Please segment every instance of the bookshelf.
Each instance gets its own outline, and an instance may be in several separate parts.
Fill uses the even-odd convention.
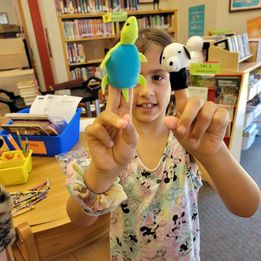
[[[260,117],[261,111],[261,103],[254,107],[249,119],[249,114],[247,109],[249,103],[254,99],[256,99],[257,95],[261,96],[261,61],[257,62],[251,62],[251,63],[239,60],[238,57],[238,53],[228,51],[216,46],[211,46],[209,49],[209,61],[215,61],[220,63],[222,67],[222,72],[229,74],[242,74],[240,88],[234,115],[229,144],[229,148],[232,153],[237,160],[240,161],[242,147],[244,149],[248,149],[254,141],[255,137],[257,133],[255,130],[250,133],[246,133],[248,127],[254,122],[257,117]],[[259,74],[253,85],[251,82],[251,80],[255,74]]]
[[[62,13],[60,9],[56,9],[58,21],[59,29],[61,35],[64,57],[68,79],[73,79],[82,77],[86,79],[94,75],[98,77],[102,77],[104,72],[100,71],[99,65],[106,53],[115,43],[119,38],[121,28],[124,22],[117,22],[103,23],[102,17],[109,13],[105,12],[67,13],[66,14]],[[132,10],[127,12],[127,16],[136,16],[139,28],[156,28],[161,29],[169,33],[175,39],[177,35],[177,10],[148,10],[144,11]]]

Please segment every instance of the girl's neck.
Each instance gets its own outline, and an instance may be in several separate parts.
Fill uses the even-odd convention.
[[[161,124],[157,124],[147,123],[149,124],[145,124],[139,125],[140,124],[135,125],[138,133],[139,134],[139,138],[137,146],[137,153],[140,159],[146,168],[150,170],[153,170],[159,166],[159,163],[161,159],[166,146],[169,135],[169,131],[167,127],[162,123]]]
[[[140,123],[140,122],[134,120],[134,124],[139,135],[139,139],[155,138],[159,137],[157,138],[163,137],[161,138],[168,136],[169,131],[168,129],[163,122],[162,119],[161,120],[157,120],[152,122],[144,123],[145,122]]]

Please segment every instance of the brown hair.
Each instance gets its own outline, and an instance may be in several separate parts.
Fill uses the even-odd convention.
[[[163,48],[164,48],[168,45],[174,42],[174,40],[168,33],[161,31],[157,29],[141,29],[139,32],[139,36],[135,43],[137,47],[140,52],[145,53],[148,48],[152,45],[157,45]]]

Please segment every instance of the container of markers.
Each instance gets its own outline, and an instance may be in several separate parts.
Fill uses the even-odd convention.
[[[7,151],[3,152],[0,158],[0,183],[4,185],[4,186],[8,186],[26,183],[28,181],[29,175],[32,169],[32,150],[29,150],[27,155],[24,155],[23,151],[21,150],[14,150],[10,151]]]

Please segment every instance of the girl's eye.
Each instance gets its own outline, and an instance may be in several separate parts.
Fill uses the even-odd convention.
[[[153,81],[160,81],[164,78],[160,75],[153,75],[152,78]]]

